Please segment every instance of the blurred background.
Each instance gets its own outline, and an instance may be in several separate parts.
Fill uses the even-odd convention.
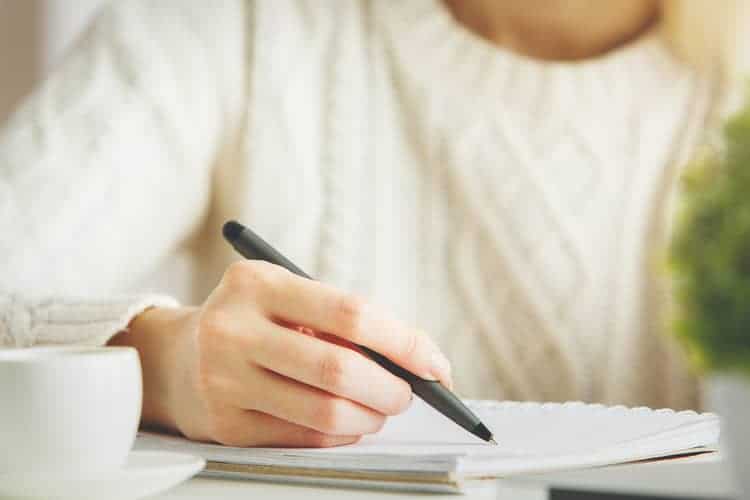
[[[58,61],[104,0],[0,0],[0,125],[4,123],[11,111],[33,87]]]

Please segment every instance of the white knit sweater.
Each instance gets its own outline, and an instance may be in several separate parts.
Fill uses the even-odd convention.
[[[318,0],[134,1],[108,7],[58,70],[19,110],[0,137],[0,345],[23,346],[41,343],[104,343],[147,306],[201,302],[235,256],[219,235],[222,221],[234,217],[250,225],[313,275],[369,297],[432,333],[452,359],[458,389],[465,396],[546,400],[572,399],[679,407],[696,406],[696,388],[660,331],[661,293],[654,265],[665,233],[664,214],[679,163],[694,144],[713,102],[711,79],[697,76],[673,59],[656,31],[602,58],[571,64],[536,62],[492,46],[460,27],[438,0],[322,2]]]

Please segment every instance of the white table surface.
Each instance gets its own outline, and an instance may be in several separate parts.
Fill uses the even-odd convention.
[[[624,493],[666,495],[680,497],[729,498],[734,494],[725,462],[716,455],[683,458],[667,461],[615,466],[611,467],[482,482],[471,487],[463,498],[474,500],[502,499],[525,500],[543,500],[547,498],[546,492],[548,487],[597,491],[615,491]],[[299,485],[287,485],[248,481],[201,478],[195,478],[155,498],[162,500],[182,500],[205,499],[230,500],[270,499],[275,500],[375,500],[399,500],[435,498],[453,498],[444,494],[427,494],[386,492]]]

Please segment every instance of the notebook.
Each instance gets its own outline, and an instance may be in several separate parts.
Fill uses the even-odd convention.
[[[390,419],[378,434],[367,436],[356,444],[326,449],[237,448],[189,441],[179,437],[150,433],[139,433],[135,449],[180,451],[201,456],[209,462],[202,475],[290,482],[298,482],[419,491],[460,492],[470,481],[497,477],[608,465],[671,456],[711,451],[718,441],[720,420],[714,414],[586,404],[577,402],[555,403],[467,401],[468,406],[479,415],[494,434],[499,446],[487,444],[472,436],[420,401],[416,399],[404,414]]]

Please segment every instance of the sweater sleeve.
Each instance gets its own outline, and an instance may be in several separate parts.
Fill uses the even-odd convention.
[[[27,100],[0,131],[0,346],[25,346],[41,343],[103,343],[125,327],[136,314],[151,306],[177,305],[169,296],[135,291],[134,285],[151,272],[192,234],[207,210],[213,164],[239,118],[243,98],[245,9],[241,0],[212,3],[199,0],[132,0],[114,2],[102,11],[59,68]]]
[[[34,301],[28,299],[20,300],[8,294],[0,296],[0,347],[27,347],[35,345],[77,344],[82,345],[104,345],[115,333],[124,331],[135,316],[151,307],[174,307],[178,305],[174,299],[164,295],[148,294],[114,297],[106,299],[50,299]]]

